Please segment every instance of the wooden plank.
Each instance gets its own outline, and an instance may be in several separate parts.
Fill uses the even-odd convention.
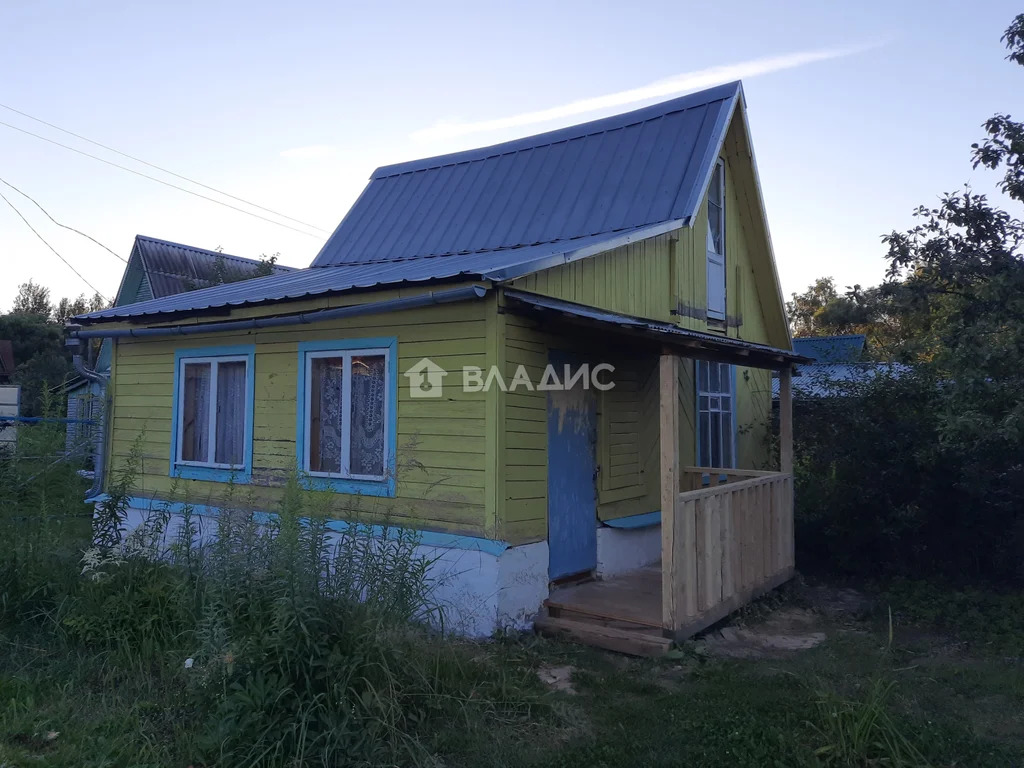
[[[709,517],[713,514],[712,508],[718,496],[711,496],[702,498],[694,502],[695,554],[697,582],[696,587],[696,607],[698,612],[704,612],[713,604],[710,594],[709,584],[710,580],[710,561],[707,536],[710,529]]]
[[[735,534],[734,515],[736,504],[736,494],[731,491],[723,496],[723,503],[720,532],[720,542],[722,565],[721,590],[722,599],[727,600],[732,596],[735,590],[735,568],[736,564],[734,543],[733,538]]]
[[[665,629],[674,633],[683,625],[684,617],[680,601],[683,597],[677,589],[680,585],[684,564],[677,555],[677,545],[681,543],[682,531],[677,531],[680,511],[678,507],[679,491],[679,442],[678,438],[679,416],[678,389],[678,356],[665,352],[659,358],[660,497],[662,516],[661,534],[662,538],[662,619]]]
[[[793,471],[793,417],[792,394],[792,370],[788,366],[779,371],[780,387],[779,393],[780,413],[780,472],[791,475]]]
[[[672,640],[651,633],[608,626],[593,622],[576,621],[551,617],[538,617],[535,622],[535,629],[541,633],[565,638],[575,642],[635,656],[652,657],[664,655],[671,646]]]

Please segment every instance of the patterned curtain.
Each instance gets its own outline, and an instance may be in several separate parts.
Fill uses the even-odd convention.
[[[341,471],[343,379],[344,375],[344,358],[313,358],[311,368],[311,409],[309,447],[310,471],[337,473]]]
[[[184,365],[184,382],[182,428],[181,459],[185,461],[204,462],[209,460],[209,435],[211,368],[210,363],[194,363]]]
[[[351,379],[352,383],[350,449],[350,472],[355,475],[384,476],[385,435],[384,420],[385,386],[385,358],[381,356],[358,356],[351,359]]]
[[[243,465],[246,397],[245,387],[246,377],[246,363],[242,361],[219,363],[217,367],[217,393],[215,463],[239,466]]]

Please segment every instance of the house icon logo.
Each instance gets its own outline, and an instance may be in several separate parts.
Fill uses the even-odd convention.
[[[410,396],[414,398],[438,398],[442,396],[443,390],[442,382],[444,376],[449,375],[446,371],[428,358],[424,358],[407,370],[404,374],[409,380],[410,390]]]

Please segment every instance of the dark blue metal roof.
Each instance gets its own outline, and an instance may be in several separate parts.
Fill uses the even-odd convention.
[[[794,350],[800,354],[813,359],[819,364],[834,363],[851,363],[860,361],[864,349],[866,338],[863,334],[842,335],[794,338],[793,343]]]
[[[504,281],[689,225],[697,213],[736,104],[742,103],[742,87],[738,81],[620,115],[493,146],[380,168],[308,269],[197,290],[78,316],[75,321],[91,322],[277,301],[378,286],[462,277]]]
[[[144,236],[137,234],[133,251],[140,259],[154,298],[160,298],[214,285],[223,280],[234,281],[247,278],[259,265],[260,261]],[[273,274],[281,274],[293,271],[290,267],[274,264]]]
[[[698,209],[734,107],[743,94],[737,81],[638,110],[493,146],[379,168],[311,265],[315,267],[361,264],[455,254],[475,254],[621,231],[671,220],[688,221]]]
[[[355,289],[460,277],[498,281],[507,280],[535,271],[582,258],[678,228],[683,224],[677,221],[634,229],[630,231],[477,254],[470,256],[442,256],[389,263],[355,264],[321,268],[313,268],[221,285],[77,316],[74,320],[85,323],[188,311],[198,311],[225,307],[302,298],[327,293],[338,293]]]

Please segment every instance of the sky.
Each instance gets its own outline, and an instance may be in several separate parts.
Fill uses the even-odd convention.
[[[379,165],[504,141],[644,106],[721,82],[743,78],[754,145],[783,292],[787,297],[821,276],[833,276],[839,286],[877,284],[885,273],[882,233],[913,226],[912,210],[970,182],[977,191],[995,192],[994,174],[970,168],[970,145],[982,137],[981,122],[996,112],[1020,115],[1024,106],[1024,69],[1007,61],[999,38],[1021,6],[1000,0],[977,3],[909,0],[859,3],[755,2],[450,2],[224,1],[0,0],[0,121],[299,229],[288,229],[97,161],[0,124],[0,178],[33,198],[58,222],[78,229],[126,259],[137,233],[248,257],[279,253],[283,264],[306,267]],[[106,249],[55,224],[27,198],[0,182],[1,192],[71,267],[67,265],[0,199],[0,311],[8,310],[19,283],[32,279],[51,288],[52,297],[116,292],[125,265]],[[34,121],[29,115],[317,228],[307,227],[155,170]]]

